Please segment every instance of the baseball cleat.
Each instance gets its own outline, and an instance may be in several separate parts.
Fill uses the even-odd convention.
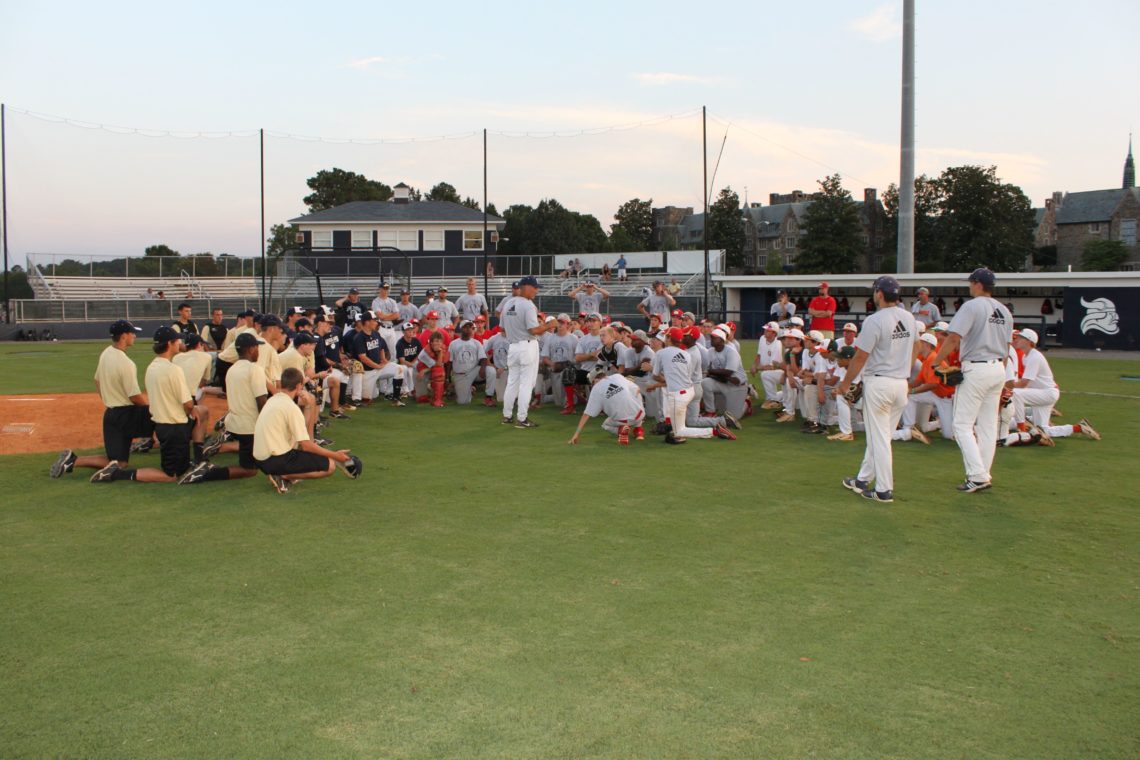
[[[1050,417],[1064,417],[1063,413],[1058,409],[1054,407],[1050,412]]]
[[[720,425],[713,429],[713,431],[715,437],[727,440],[737,440],[737,436],[733,433],[724,425]]]
[[[574,415],[575,411],[574,407],[570,406],[566,406],[560,410],[560,414],[565,415]]]
[[[892,491],[877,491],[868,489],[861,492],[861,496],[865,499],[872,501],[883,503],[893,503],[893,495]]]
[[[839,432],[834,434],[827,437],[827,440],[833,441],[850,442],[855,440],[853,434]]]
[[[1091,439],[1097,441],[1101,440],[1101,436],[1093,427],[1087,418],[1081,418],[1078,423],[1082,434],[1085,435]]]
[[[519,429],[537,428],[538,424],[527,419],[517,421],[514,426]]]
[[[350,479],[358,479],[362,473],[363,462],[358,457],[350,454],[348,460],[344,462],[336,462],[336,466]]]
[[[77,456],[71,449],[66,449],[61,451],[57,459],[51,466],[49,474],[51,478],[58,478],[73,471]]]
[[[398,397],[392,399],[390,403],[391,407],[405,407],[408,405]]]
[[[869,489],[869,483],[865,481],[861,481],[856,477],[849,477],[842,480],[842,485],[846,488],[860,494]]]
[[[916,427],[912,427],[911,430],[912,439],[929,446],[931,443],[930,439],[920,430]]]
[[[643,426],[638,426],[635,430],[635,439],[639,441],[645,441],[645,432]]]
[[[669,432],[665,435],[664,442],[673,445],[678,445],[686,443],[686,439],[677,437],[673,432]]]
[[[183,485],[200,483],[204,480],[206,475],[214,466],[205,460],[192,467],[178,480],[178,485]]]
[[[628,425],[620,425],[618,432],[618,445],[629,445],[630,441],[629,435],[630,429]]]
[[[1030,433],[1038,437],[1038,445],[1049,447],[1055,447],[1055,440],[1042,428],[1033,424],[1030,428]]]
[[[773,400],[769,400],[762,403],[760,407],[763,410],[772,410],[781,408],[781,403]]]
[[[784,412],[776,416],[776,423],[785,423],[792,422],[796,419],[794,415],[786,412]]]
[[[963,483],[956,487],[959,492],[966,493],[973,493],[979,491],[988,489],[992,487],[992,483],[988,482],[976,482],[967,479]]]
[[[225,427],[225,423],[226,415],[224,414],[218,418],[214,424],[213,428],[215,432],[221,432]]]
[[[737,418],[728,412],[726,411],[723,416],[725,420],[727,427],[737,430],[743,429],[742,428],[741,424]]]
[[[121,467],[117,461],[113,460],[101,469],[95,472],[90,479],[90,483],[97,483],[110,482]]]
[[[154,438],[149,438],[147,439],[140,439],[132,442],[130,449],[130,453],[146,453],[152,450],[154,446]]]
[[[285,494],[289,492],[290,485],[288,481],[283,478],[282,476],[269,474],[267,478],[271,484],[279,494]]]
[[[484,401],[484,406],[489,407],[497,406],[495,400],[493,396],[485,396]]]
[[[334,419],[350,419],[349,416],[342,411],[338,410],[333,410],[335,411],[330,412],[330,417]]]
[[[513,417],[503,417],[501,420],[501,424],[506,425],[512,425],[513,423]]]
[[[219,452],[224,442],[222,436],[217,436],[205,444],[202,450],[202,455],[205,459],[209,459]]]
[[[326,448],[333,445],[334,441],[333,440],[320,437],[318,437],[313,440],[317,445]]]
[[[355,411],[358,407],[351,403],[341,404],[341,410],[346,412],[350,412]]]

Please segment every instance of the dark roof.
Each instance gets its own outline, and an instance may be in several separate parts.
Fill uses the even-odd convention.
[[[1114,212],[1129,190],[1125,189],[1100,190],[1066,193],[1060,206],[1056,211],[1055,222],[1059,225],[1106,221],[1110,220]]]
[[[404,203],[395,203],[388,201],[356,201],[288,220],[293,224],[324,223],[414,223],[419,222],[438,223],[443,222],[482,223],[483,212],[448,201],[415,201]],[[487,215],[489,224],[506,223],[500,216]]]

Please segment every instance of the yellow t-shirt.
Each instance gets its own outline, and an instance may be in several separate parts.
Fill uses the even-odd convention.
[[[279,392],[269,399],[257,419],[254,434],[254,445],[253,454],[256,459],[264,461],[271,456],[283,455],[294,449],[299,441],[309,440],[303,413],[292,398],[283,392]]]
[[[307,377],[306,370],[312,368],[313,364],[313,360],[312,356],[307,357],[303,355],[292,344],[289,348],[279,354],[278,357],[282,372],[290,367],[295,368],[301,371],[302,375]]]
[[[259,348],[259,354],[257,364],[262,367],[266,375],[267,380],[273,383],[278,383],[280,380],[282,369],[278,353],[274,347],[267,343],[263,343]]]
[[[130,397],[141,393],[138,381],[137,367],[125,352],[113,346],[108,346],[101,354],[94,377],[97,381],[102,401],[106,407],[112,408],[132,405]]]
[[[259,412],[256,400],[258,396],[267,396],[268,392],[265,375],[261,367],[241,358],[231,367],[226,376],[226,389],[228,408],[225,423],[228,432],[246,435],[254,434]]]
[[[248,332],[257,335],[256,330],[251,327],[235,327],[229,329],[223,343],[222,350],[218,353],[218,358],[226,363],[233,364],[238,360],[237,348],[234,344],[238,335]]]
[[[185,376],[181,369],[164,357],[156,357],[146,369],[145,384],[149,399],[151,416],[154,422],[160,424],[181,424],[188,421],[188,415],[183,405],[192,399],[185,381]]]
[[[209,353],[196,350],[179,353],[173,358],[172,363],[179,367],[183,372],[188,390],[194,394],[204,381],[209,381],[213,360]]]

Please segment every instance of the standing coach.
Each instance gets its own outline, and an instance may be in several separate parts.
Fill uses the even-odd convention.
[[[533,300],[540,286],[535,276],[527,276],[519,279],[519,295],[508,298],[501,315],[501,325],[509,345],[507,386],[504,393],[503,424],[510,424],[517,401],[517,418],[514,423],[516,428],[534,428],[536,424],[527,419],[530,400],[537,378],[540,360],[540,349],[538,337],[556,327],[557,321],[540,322]]]

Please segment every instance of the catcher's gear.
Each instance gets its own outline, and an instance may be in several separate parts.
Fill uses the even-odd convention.
[[[943,384],[951,387],[960,384],[965,378],[960,366],[941,366],[934,369],[935,374],[939,376]]]
[[[347,462],[337,462],[337,465],[345,475],[352,479],[356,479],[360,477],[362,473],[363,464],[361,459],[354,455],[350,454]]]
[[[863,384],[861,381],[851,385],[843,395],[844,398],[849,404],[854,405],[860,400],[863,394]]]
[[[1011,389],[1007,388],[1003,388],[1001,392],[1000,399],[1000,406],[1004,408],[1009,405],[1012,401],[1013,395]]]
[[[608,348],[604,346],[598,351],[598,361],[612,365],[616,365],[618,358],[617,345],[616,343]]]
[[[560,379],[563,386],[574,385],[576,384],[576,367],[572,364],[567,364],[561,371]]]

